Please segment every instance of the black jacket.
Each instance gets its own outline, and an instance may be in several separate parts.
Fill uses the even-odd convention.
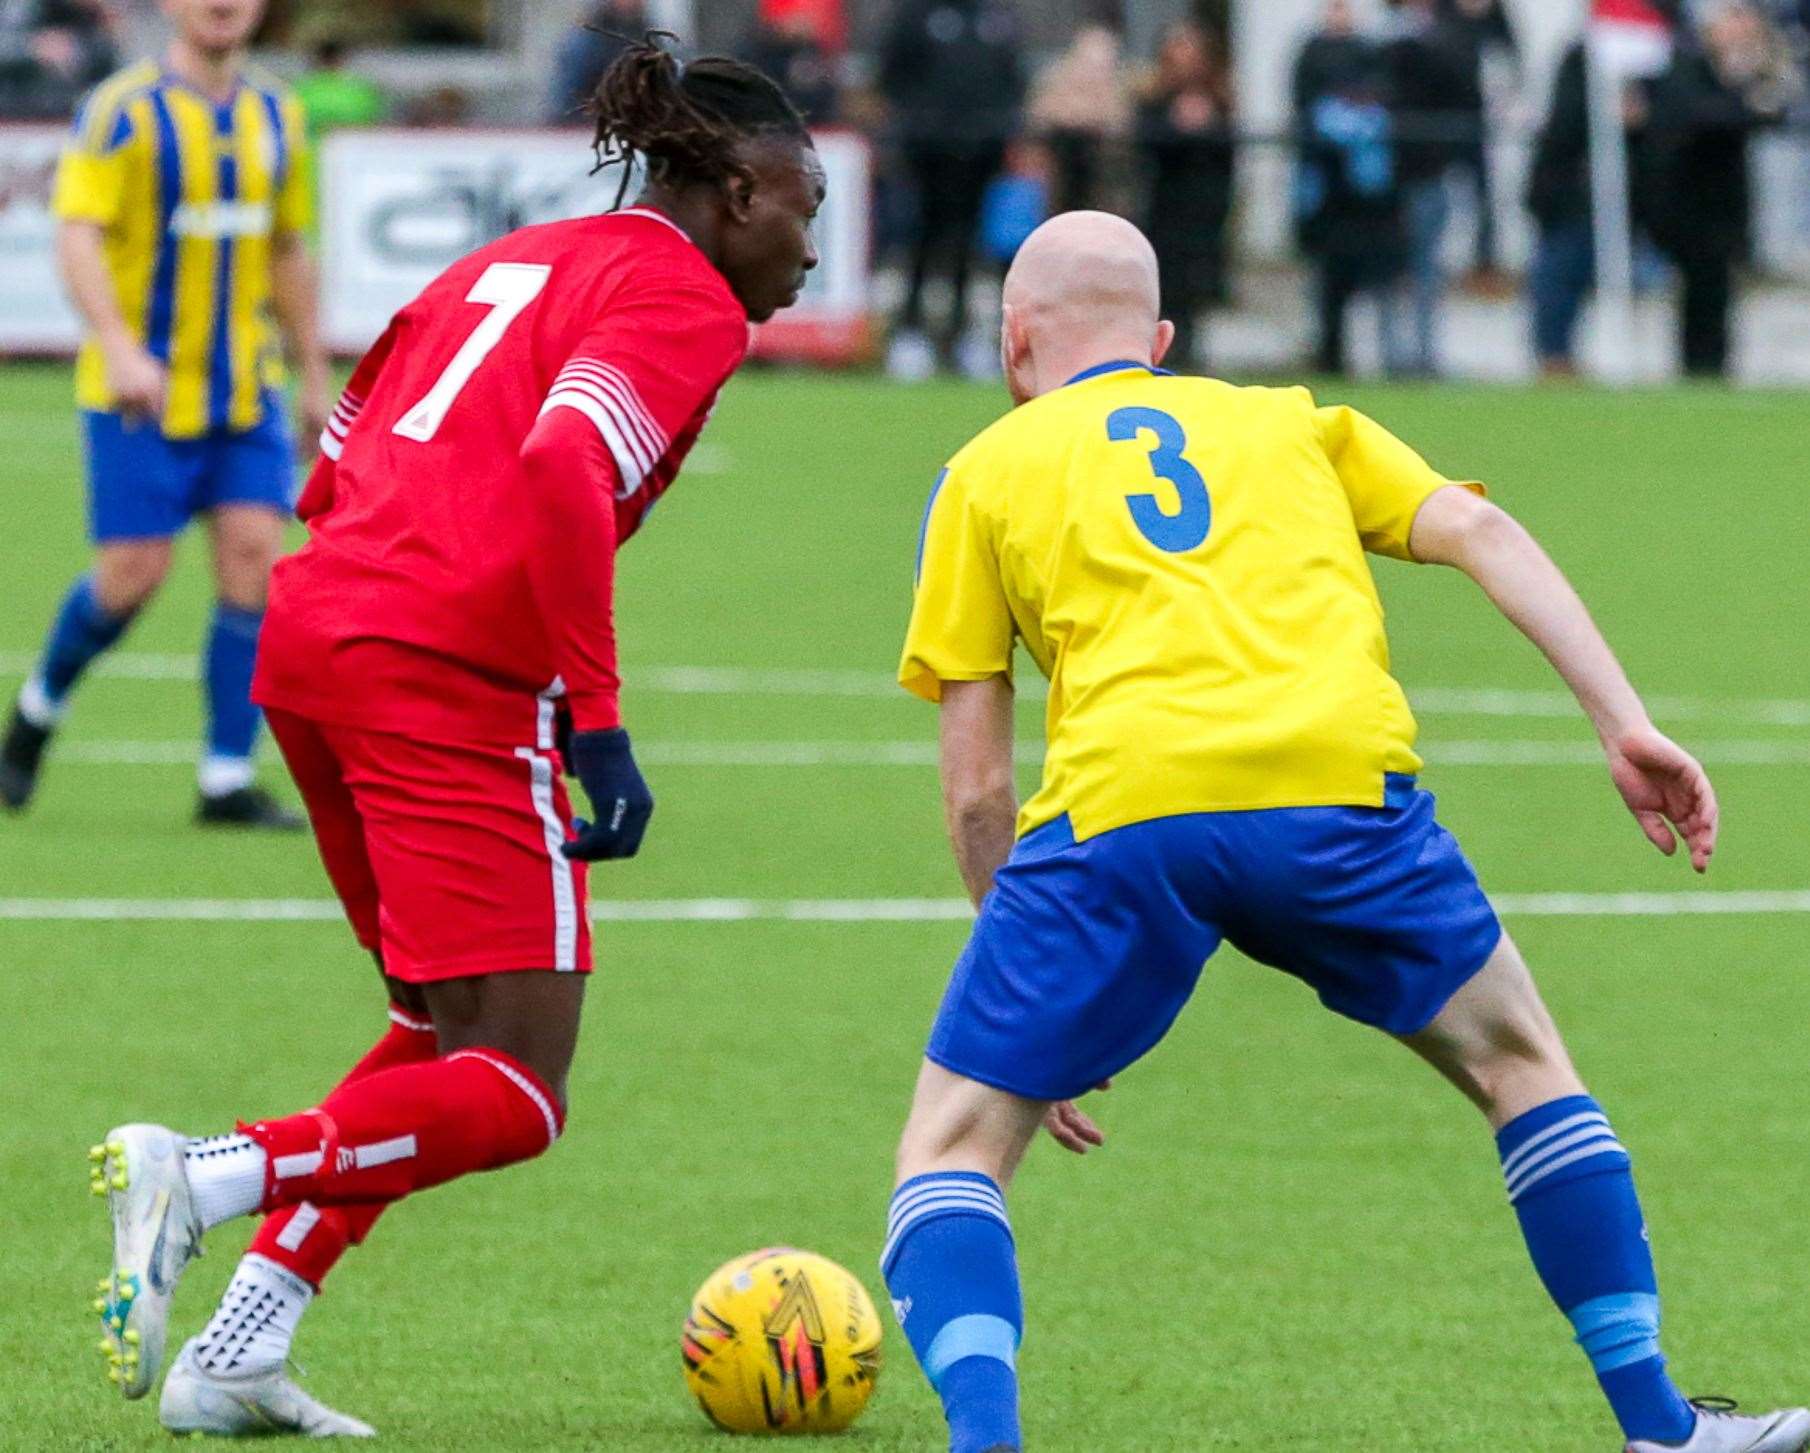
[[[1146,170],[1148,190],[1147,231],[1185,237],[1197,233],[1218,233],[1224,228],[1231,209],[1236,168],[1236,137],[1230,125],[1222,119],[1198,131],[1177,127],[1173,118],[1174,97],[1158,96],[1139,104],[1136,121],[1136,145]]]
[[[881,90],[893,108],[897,137],[909,145],[938,147],[955,151],[985,150],[1003,145],[1016,134],[1026,85],[1017,15],[1003,0],[904,0],[882,47],[879,78]]]
[[[1422,28],[1402,30],[1385,45],[1389,76],[1390,109],[1395,122],[1399,164],[1404,182],[1411,182],[1439,176],[1479,140],[1483,104],[1478,57],[1468,34],[1453,22],[1440,19]]]
[[[1668,71],[1648,86],[1650,120],[1643,137],[1638,199],[1643,219],[1655,242],[1675,257],[1718,255],[1736,258],[1749,248],[1752,205],[1748,160],[1749,137],[1756,129],[1783,119],[1779,112],[1759,109],[1743,92],[1725,83],[1706,54],[1680,50]]]
[[[1547,117],[1538,135],[1526,195],[1527,208],[1540,223],[1550,227],[1589,218],[1592,213],[1588,108],[1587,65],[1585,48],[1580,43],[1564,57],[1556,77]]]

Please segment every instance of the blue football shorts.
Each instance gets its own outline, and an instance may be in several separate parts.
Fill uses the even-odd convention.
[[[1140,822],[1077,843],[1065,816],[1025,834],[1000,872],[955,969],[930,1037],[928,1058],[953,1072],[1035,1100],[1072,1099],[1134,1063],[1162,1039],[1192,993],[1204,965],[1222,942],[1304,981],[1337,1013],[1400,1036],[1424,1029],[1497,948],[1502,927],[1456,841],[1435,819],[1434,799],[1405,777],[1390,777],[1385,807],[1314,807],[1180,815]]]
[[[267,398],[262,422],[240,433],[220,429],[195,439],[169,439],[151,422],[128,423],[120,414],[85,410],[83,418],[88,468],[90,538],[95,544],[118,540],[170,538],[180,533],[195,516],[227,504],[263,505],[286,514],[294,507],[294,444],[279,400]]]

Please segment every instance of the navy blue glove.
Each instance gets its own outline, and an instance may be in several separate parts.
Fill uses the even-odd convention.
[[[574,824],[579,835],[561,848],[567,859],[586,862],[631,858],[638,852],[654,807],[654,799],[633,758],[629,736],[622,727],[607,730],[572,733],[566,765],[579,780],[589,799],[597,821],[589,824],[580,819]]]

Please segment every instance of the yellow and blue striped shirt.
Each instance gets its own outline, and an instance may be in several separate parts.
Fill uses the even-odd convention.
[[[310,223],[303,116],[297,101],[279,82],[258,72],[245,73],[231,99],[218,105],[151,61],[128,68],[100,85],[83,107],[59,167],[53,207],[59,219],[94,223],[103,229],[106,259],[124,318],[148,350],[169,368],[168,402],[161,428],[169,438],[194,438],[217,429],[248,430],[263,421],[266,391],[282,384],[281,354],[269,314],[273,238],[304,231]],[[90,337],[78,360],[76,387],[80,407],[104,411],[114,409],[98,344]]]

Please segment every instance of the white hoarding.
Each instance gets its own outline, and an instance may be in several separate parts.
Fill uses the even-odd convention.
[[[375,339],[391,316],[451,262],[516,227],[606,211],[615,204],[621,174],[613,168],[592,176],[592,157],[582,133],[538,131],[419,132],[382,130],[338,133],[325,145],[321,168],[323,265],[326,333],[335,350],[358,351]],[[822,264],[797,308],[762,334],[763,351],[834,357],[858,347],[865,325],[868,288],[869,157],[864,142],[850,134],[831,132],[817,138],[830,181],[830,199],[817,228]]]
[[[49,211],[56,165],[67,132],[60,126],[0,126],[0,351],[27,353],[65,353],[73,350],[81,338],[78,321],[64,298],[54,259],[54,221]]]

